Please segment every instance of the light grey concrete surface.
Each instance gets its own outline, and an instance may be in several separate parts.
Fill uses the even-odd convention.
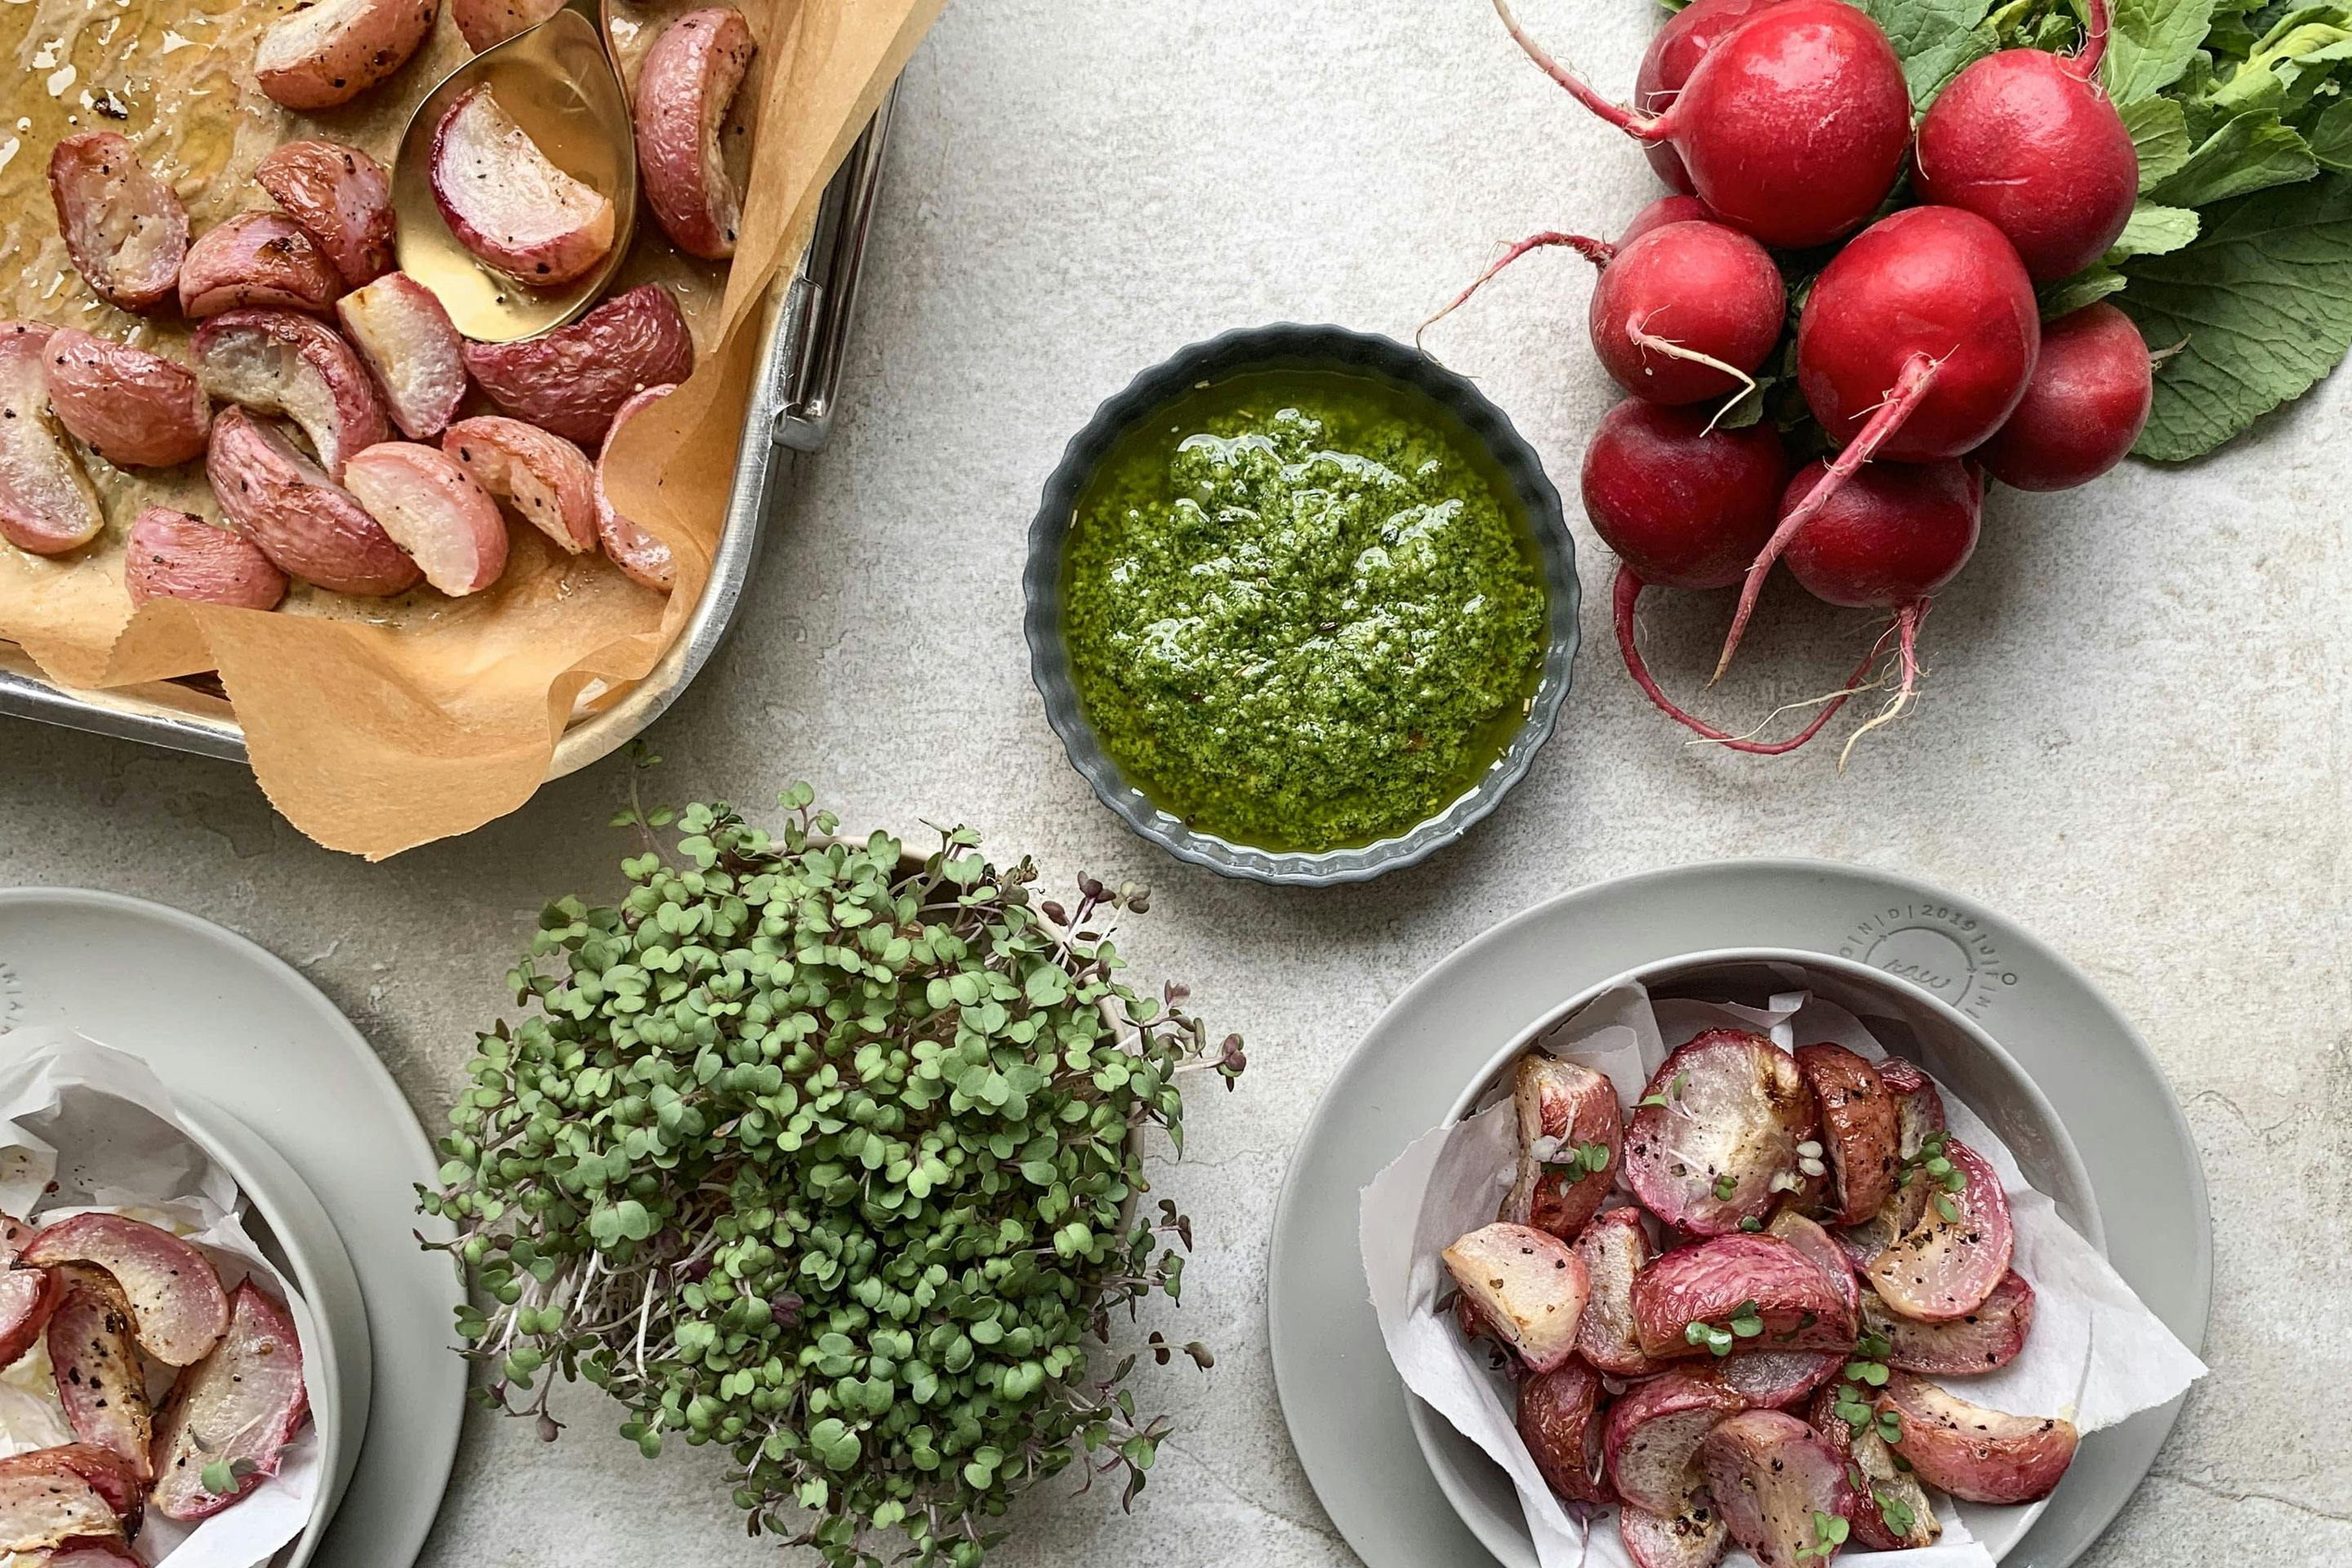
[[[1188,1159],[1156,1176],[1196,1217],[1200,1247],[1177,1328],[1221,1348],[1216,1370],[1146,1379],[1179,1426],[1133,1518],[1058,1482],[1024,1507],[1006,1567],[1319,1568],[1353,1562],[1295,1466],[1272,1395],[1264,1321],[1265,1240],[1287,1150],[1360,1031],[1409,980],[1467,937],[1540,898],[1601,878],[1715,857],[1796,852],[1903,869],[2005,910],[2079,961],[2147,1034],[2188,1110],[2211,1179],[2221,1266],[2204,1383],[2151,1479],[2090,1563],[2314,1564],[2352,1560],[2352,1439],[2326,1394],[2352,1380],[2352,1268],[2336,1230],[2352,1203],[2352,981],[2347,978],[2347,486],[2346,385],[2332,386],[2216,460],[2177,473],[2134,467],[2071,497],[1995,496],[1979,553],[1928,624],[1929,689],[1916,716],[1865,743],[1842,778],[1831,746],[1778,763],[1693,751],[1637,696],[1614,663],[1600,593],[1559,733],[1505,808],[1453,853],[1365,889],[1311,895],[1217,881],[1129,838],[1066,765],[1026,677],[1017,575],[1036,491],[1071,430],[1140,365],[1223,327],[1295,317],[1404,334],[1514,236],[1555,225],[1612,230],[1654,193],[1642,160],[1524,64],[1480,3],[961,1],[908,72],[838,437],[789,482],[740,635],[656,731],[665,792],[760,802],[796,777],[856,820],[963,819],[1065,879],[1080,868],[1150,880],[1158,895],[1126,945],[1144,975],[1186,978],[1212,1020],[1246,1033],[1253,1064],[1239,1093],[1196,1095]],[[320,851],[278,820],[236,768],[16,723],[0,733],[0,883],[86,884],[157,898],[223,921],[299,964],[371,1037],[428,1124],[439,1122],[477,1027],[509,1009],[500,974],[545,898],[615,888],[617,763],[554,784],[508,821],[373,868]],[[700,1456],[639,1460],[582,1395],[560,1445],[477,1415],[426,1562],[436,1566],[772,1563],[775,1548],[747,1542]],[[1531,259],[1432,340],[1514,415],[1566,487],[1609,392],[1585,348],[1582,264],[1557,256]],[[1771,594],[1723,710],[1747,713],[1833,685],[1871,622]],[[1528,0],[1528,20],[1622,89],[1654,16],[1643,0]],[[1661,597],[1646,630],[1665,679],[1694,694],[1727,606]],[[1589,585],[1609,563],[1579,522]]]

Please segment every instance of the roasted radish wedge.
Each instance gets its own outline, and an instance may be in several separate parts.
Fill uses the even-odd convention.
[[[539,24],[562,8],[562,0],[450,0],[450,13],[457,27],[468,47],[478,54]]]
[[[1567,1243],[1547,1233],[1518,1225],[1496,1223],[1461,1237],[1443,1253],[1444,1261],[1465,1297],[1471,1300],[1496,1337],[1515,1351],[1533,1372],[1549,1372],[1565,1363],[1574,1352],[1578,1326],[1590,1289],[1583,1265]]]
[[[1597,1505],[1615,1500],[1606,1480],[1603,1460],[1603,1426],[1598,1412],[1603,1396],[1599,1377],[1591,1368],[1572,1360],[1549,1372],[1521,1378],[1517,1390],[1516,1426],[1546,1481],[1564,1499]]]
[[[726,259],[734,254],[740,218],[740,193],[727,166],[724,132],[730,107],[755,49],[744,17],[735,10],[719,7],[691,11],[665,26],[645,56],[635,100],[635,140],[645,194],[662,228],[681,249],[705,259]]]
[[[1842,1351],[1853,1343],[1856,1321],[1843,1297],[1811,1258],[1786,1241],[1762,1235],[1734,1235],[1679,1248],[1655,1258],[1633,1281],[1633,1304],[1638,1337],[1643,1352],[1656,1359],[1697,1355],[1727,1356],[1742,1345],[1759,1349]]]
[[[295,1324],[284,1305],[247,1279],[236,1290],[226,1336],[202,1362],[183,1371],[158,1420],[154,1446],[154,1504],[164,1516],[180,1521],[204,1519],[236,1502],[278,1470],[283,1450],[309,1416],[309,1404]],[[226,1464],[233,1479],[226,1491],[214,1491],[205,1482],[205,1470]]]
[[[1864,1327],[1886,1339],[1890,1348],[1884,1359],[1890,1367],[1932,1376],[1982,1374],[2005,1366],[2021,1352],[2031,1329],[2034,1304],[2034,1289],[2014,1270],[2006,1273],[1981,1306],[1958,1319],[1938,1322],[1921,1322],[1892,1313],[1874,1290],[1862,1293],[1861,1305]]]
[[[605,482],[611,443],[629,419],[676,389],[667,385],[648,388],[629,399],[616,416],[597,463],[595,490],[598,512],[598,532],[606,553],[627,577],[644,585],[667,594],[675,582],[675,560],[667,544],[617,510],[611,502]]]
[[[246,307],[278,307],[323,315],[344,289],[342,278],[306,232],[284,213],[257,211],[234,215],[196,238],[181,268],[179,280],[182,312],[194,321]]]
[[[212,406],[194,373],[176,362],[73,328],[60,328],[47,339],[45,374],[51,406],[65,428],[116,467],[168,467],[193,460],[204,451]]]
[[[1634,1568],[1715,1568],[1728,1552],[1728,1534],[1710,1500],[1702,1492],[1672,1516],[1628,1504],[1619,1511],[1620,1536]]]
[[[1919,1224],[1870,1262],[1866,1279],[1892,1312],[1925,1322],[1947,1322],[1967,1317],[1984,1304],[2008,1273],[2015,1242],[2010,1212],[1999,1177],[1982,1157],[1956,1140],[1948,1140],[1911,1173],[1930,1195]]]
[[[436,204],[454,237],[488,267],[530,286],[555,288],[593,271],[612,248],[617,230],[612,199],[557,167],[496,100],[486,84],[465,92],[446,111],[434,132],[429,179]]]
[[[1869,1220],[1859,1226],[1842,1226],[1832,1233],[1838,1247],[1853,1270],[1864,1274],[1878,1257],[1918,1224],[1927,1210],[1927,1188],[1917,1181],[1899,1185]]]
[[[1810,1412],[1813,1427],[1834,1454],[1846,1463],[1852,1489],[1849,1518],[1856,1542],[1874,1550],[1886,1551],[1933,1545],[1943,1530],[1931,1500],[1910,1468],[1898,1465],[1878,1432],[1874,1410],[1858,1428],[1837,1413],[1839,1398],[1837,1390],[1825,1387],[1816,1397]]]
[[[598,512],[594,467],[578,447],[560,437],[523,422],[496,415],[462,420],[444,432],[440,445],[486,491],[502,500],[570,554],[596,549]]]
[[[47,384],[47,344],[54,333],[47,325],[0,321],[0,538],[29,552],[45,555],[65,554],[89,542],[104,527],[105,518],[94,487],[50,407]]]
[[[37,1568],[144,1568],[142,1561],[123,1541],[110,1537],[89,1537],[76,1540],[37,1555]]]
[[[1794,1061],[1821,1110],[1821,1142],[1829,1171],[1832,1216],[1837,1224],[1860,1224],[1873,1215],[1896,1186],[1900,1169],[1896,1101],[1868,1061],[1840,1046],[1825,1042],[1798,1048]]]
[[[37,1268],[9,1268],[0,1274],[0,1368],[16,1363],[41,1335],[63,1296],[61,1282],[53,1271]]]
[[[1843,1303],[1850,1321],[1859,1312],[1860,1289],[1838,1244],[1819,1224],[1785,1207],[1775,1213],[1763,1233],[1786,1241],[1805,1256],[1822,1273]]]
[[[400,547],[415,560],[430,585],[454,597],[471,595],[493,584],[504,570],[508,554],[507,526],[495,500],[468,476],[464,467],[436,447],[397,441],[382,443],[355,454],[346,465],[342,483]]]
[[[26,1265],[53,1267],[71,1263],[89,1263],[112,1276],[128,1300],[139,1347],[165,1365],[184,1366],[205,1355],[226,1330],[228,1302],[210,1262],[197,1247],[164,1230],[119,1215],[92,1212],[46,1226],[31,1238],[21,1256]]]
[[[375,375],[392,419],[404,434],[419,440],[439,435],[454,416],[468,386],[461,338],[436,295],[405,274],[394,271],[338,300],[335,311],[345,334]]]
[[[206,474],[226,520],[283,572],[332,591],[364,595],[390,595],[412,587],[421,579],[419,569],[350,493],[336,484],[281,434],[236,407],[216,417],[208,447]]]
[[[118,1517],[126,1534],[134,1533],[144,1512],[148,1458],[142,1450],[136,1467],[114,1451],[79,1442],[18,1453],[0,1459],[0,1476],[20,1474],[76,1477],[96,1491]],[[142,1389],[140,1397],[143,1408],[146,1397]]]
[[[306,140],[284,143],[265,155],[255,168],[254,178],[311,239],[348,287],[357,288],[393,269],[395,229],[388,174],[373,159],[359,149],[322,141]]]
[[[197,375],[211,396],[266,414],[282,414],[301,427],[328,473],[338,476],[350,454],[387,438],[391,430],[374,383],[351,346],[325,323],[296,312],[276,310],[241,310],[217,318],[198,330],[192,343]]]
[[[59,229],[75,268],[100,299],[126,310],[145,311],[174,294],[190,239],[185,211],[173,190],[142,165],[127,139],[112,132],[87,132],[65,137],[54,147],[47,171]]]
[[[1763,1219],[1780,1192],[1801,1184],[1798,1150],[1815,1118],[1811,1096],[1791,1058],[1760,1036],[1720,1028],[1703,1033],[1673,1053],[1656,1073],[1626,1131],[1625,1175],[1642,1203],[1666,1223],[1702,1237],[1737,1232],[1744,1219]]]
[[[1927,1138],[1947,1129],[1947,1120],[1940,1095],[1933,1081],[1918,1068],[1906,1058],[1889,1055],[1875,1066],[1882,1083],[1896,1101],[1899,1158],[1908,1161],[1920,1153]]]
[[[1750,1407],[1777,1409],[1791,1406],[1817,1391],[1838,1373],[1847,1358],[1841,1352],[1745,1351],[1729,1355],[1715,1366],[1714,1376],[1741,1396]]]
[[[2048,1496],[2070,1467],[2079,1440],[2076,1427],[2066,1419],[2011,1415],[1975,1405],[1921,1378],[1896,1372],[1875,1400],[1878,1412],[1895,1415],[1902,1433],[1892,1446],[1923,1482],[1963,1500],[1991,1504],[2023,1504]]]
[[[47,1342],[58,1394],[78,1440],[121,1458],[142,1487],[152,1478],[149,1461],[152,1415],[140,1358],[133,1310],[123,1288],[108,1269],[84,1263],[60,1265],[61,1300],[47,1326]]]
[[[1519,1158],[1517,1177],[1498,1216],[1573,1239],[1596,1212],[1612,1186],[1622,1147],[1622,1120],[1616,1090],[1610,1079],[1591,1068],[1535,1053],[1522,1058],[1516,1072],[1515,1099],[1519,1131]]]
[[[120,1521],[102,1496],[77,1475],[21,1468],[13,1471],[0,1471],[0,1554],[40,1552],[88,1538],[118,1539],[121,1532]]]
[[[1585,1361],[1600,1370],[1621,1377],[1648,1376],[1661,1370],[1660,1364],[1642,1352],[1633,1314],[1633,1295],[1635,1279],[1650,1261],[1651,1248],[1637,1209],[1621,1208],[1595,1217],[1577,1237],[1573,1247],[1586,1267],[1591,1289],[1578,1332],[1578,1351]]]
[[[1802,1568],[1827,1563],[1847,1533],[1851,1490],[1842,1460],[1804,1422],[1779,1411],[1753,1411],[1733,1415],[1717,1426],[1699,1446],[1699,1463],[1710,1493],[1734,1542],[1749,1552],[1763,1568]]]
[[[130,533],[124,562],[125,587],[134,607],[159,597],[210,603],[257,610],[272,610],[282,601],[289,584],[287,578],[253,542],[234,532],[189,514],[152,506],[141,511]]]
[[[467,344],[464,356],[475,380],[504,413],[563,437],[588,450],[597,450],[623,405],[642,390],[682,383],[694,368],[695,349],[687,323],[667,289],[650,283],[613,297],[572,324],[528,340],[503,344]]]
[[[340,106],[401,68],[430,35],[438,13],[439,0],[299,0],[263,32],[255,55],[255,76],[264,94],[285,108],[310,111]]]
[[[1668,1518],[1682,1513],[1701,1484],[1696,1458],[1700,1443],[1717,1423],[1746,1407],[1740,1395],[1711,1379],[1674,1372],[1634,1384],[1609,1408],[1604,1436],[1606,1472],[1615,1491],[1626,1502]]]

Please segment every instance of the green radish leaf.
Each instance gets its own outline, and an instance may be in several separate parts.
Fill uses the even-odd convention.
[[[2204,214],[2203,231],[2195,242],[2170,255],[2141,258],[2126,265],[2130,289],[2119,300],[2157,350],[2182,345],[2158,368],[2152,417],[2135,451],[2160,462],[2187,460],[2215,449],[2281,404],[2301,395],[2336,366],[2352,344],[2352,178],[2330,174],[2307,185],[2261,192]]]
[[[2082,272],[2042,288],[2039,298],[2041,317],[2048,322],[2122,290],[2129,280],[2121,273],[2103,264],[2096,264]]]
[[[2143,200],[2137,205],[2124,229],[2104,259],[2110,265],[2133,257],[2168,254],[2191,243],[2199,234],[2200,219],[2196,211]]]
[[[2121,107],[2154,95],[2179,79],[2200,47],[2216,9],[2215,0],[2120,0],[2113,8],[2111,38],[2100,74],[2113,100]]]
[[[1885,31],[1902,63],[1916,110],[1924,111],[1946,84],[1964,68],[1998,48],[1998,36],[1988,19],[1992,8],[1990,0],[1857,0],[1858,5]]]
[[[2172,206],[2200,207],[2274,186],[2303,183],[2317,173],[2318,164],[2301,135],[2281,122],[2274,111],[2239,115],[2224,122],[2194,151],[2181,169],[2147,193],[2151,200]]]
[[[2352,98],[2339,100],[2325,110],[2305,133],[2313,156],[2323,167],[2340,172],[2352,171]]]
[[[2158,96],[2124,107],[2119,112],[2132,137],[2140,169],[2139,190],[2144,193],[2172,175],[2187,163],[2194,145],[2189,136],[2183,107],[2172,99]]]

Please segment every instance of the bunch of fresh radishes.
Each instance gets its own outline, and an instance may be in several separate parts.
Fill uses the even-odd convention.
[[[1868,730],[1903,711],[1917,684],[1916,634],[1930,598],[1963,567],[1977,542],[1985,475],[2024,490],[2058,490],[2088,481],[2122,461],[2148,418],[2152,357],[2127,317],[2104,301],[2043,324],[2034,289],[2099,260],[2133,212],[2139,168],[2131,135],[2096,80],[2109,30],[2107,0],[2089,0],[2087,32],[2072,56],[2019,47],[1980,58],[1952,79],[1916,124],[1897,51],[1874,19],[1842,0],[1696,0],[1658,32],[1637,78],[1637,109],[1612,103],[1544,52],[1494,0],[1514,39],[1578,100],[1645,145],[1654,166],[1677,192],[1645,209],[1614,245],[1554,233],[1523,241],[1486,276],[1538,246],[1570,245],[1601,268],[1590,310],[1590,335],[1605,370],[1631,395],[1604,418],[1583,461],[1582,497],[1596,531],[1622,558],[1614,601],[1618,641],[1630,672],[1656,706],[1706,738],[1743,752],[1785,753],[1811,739],[1894,643],[1900,685]],[[1744,588],[1716,673],[1727,668],[1768,574],[1779,560],[1820,600],[1893,613],[1853,679],[1794,737],[1770,742],[1730,735],[1687,714],[1657,688],[1635,647],[1633,616],[1643,587]],[[1771,251],[1812,251],[1842,242],[1801,294],[1795,336],[1795,382],[1832,451],[1800,467],[1773,421],[1724,419],[1780,342],[1790,295]],[[1916,205],[1895,205],[1906,172]]]

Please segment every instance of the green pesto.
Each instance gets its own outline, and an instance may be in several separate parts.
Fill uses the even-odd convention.
[[[1106,751],[1152,801],[1195,830],[1267,850],[1313,851],[1372,843],[1436,815],[1471,788],[1504,752],[1529,707],[1547,645],[1547,598],[1534,542],[1493,462],[1441,405],[1380,381],[1324,370],[1261,371],[1193,390],[1120,438],[1080,497],[1065,552],[1065,635],[1084,711]]]

